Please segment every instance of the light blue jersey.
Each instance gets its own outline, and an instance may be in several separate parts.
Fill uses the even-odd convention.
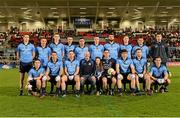
[[[63,67],[63,65],[61,61],[57,61],[54,63],[51,59],[48,63],[48,64],[47,68],[50,73],[49,74],[49,75],[54,76],[58,76],[59,75],[61,70]]]
[[[158,67],[154,65],[155,66],[152,66],[151,70],[150,68],[150,73],[153,77],[158,78],[163,78],[165,74],[168,74],[166,66],[162,65],[158,68]]]
[[[62,61],[62,53],[64,53],[64,45],[60,43],[56,45],[55,43],[51,43],[50,46],[51,50],[56,52],[58,57],[58,60],[61,61]]]
[[[22,43],[18,45],[17,49],[17,53],[19,53],[20,58],[20,62],[29,63],[33,61],[33,55],[31,54],[35,53],[35,48],[33,44],[29,43],[26,45],[23,43]]]
[[[64,46],[65,48],[65,60],[69,59],[68,58],[68,55],[69,51],[73,51],[74,52],[76,46],[74,45],[66,45]]]
[[[85,55],[85,52],[88,52],[88,47],[86,47],[86,46],[82,48],[78,46],[78,47],[75,48],[76,59],[79,61],[82,61],[80,60],[84,59]]]
[[[29,71],[28,75],[29,77],[34,78],[40,77],[40,75],[45,73],[45,72],[44,68],[40,67],[37,71],[34,67]]]
[[[121,43],[120,47],[120,51],[122,51],[124,49],[128,51],[128,58],[131,59],[132,51],[132,45],[131,44],[127,45],[122,45]]]
[[[110,44],[112,43],[108,43],[104,45],[104,49],[107,50],[105,49],[109,50],[110,56],[112,58],[116,60],[118,58],[119,48],[119,44],[115,43]]]
[[[90,45],[89,47],[89,51],[91,55],[91,59],[95,60],[96,57],[100,57],[100,59],[102,59],[104,50],[104,46],[100,44],[101,45]]]
[[[149,53],[149,48],[145,45],[141,46],[137,45],[133,47],[132,52],[133,57],[136,57],[136,53],[135,55],[137,49],[141,49],[142,53],[142,57],[146,59],[148,57]]]
[[[69,75],[73,75],[76,71],[79,66],[80,65],[78,60],[72,60],[74,61],[66,60],[64,64],[65,69],[66,68]]]
[[[50,55],[51,55],[51,49],[48,47],[42,48],[44,47],[38,46],[36,49],[38,59],[40,60],[43,67],[46,67],[48,63]]]
[[[143,58],[140,59],[136,58],[132,60],[134,61],[133,62],[135,69],[135,70],[137,73],[138,74],[142,74],[143,73],[145,68],[146,68],[147,64],[147,60]]]
[[[131,68],[130,67],[135,65],[133,65],[133,61],[132,60],[128,58],[125,60],[124,60],[121,58],[120,58],[116,60],[116,64],[119,64],[120,73],[124,74],[129,73],[131,72]]]

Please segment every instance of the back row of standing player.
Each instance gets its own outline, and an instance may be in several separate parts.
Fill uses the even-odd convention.
[[[120,52],[128,53],[127,54],[127,59],[131,61],[127,62],[129,65],[133,64],[131,58],[132,60],[132,58],[136,59],[136,51],[140,49],[141,53],[142,51],[142,55],[143,61],[140,63],[143,63],[143,65],[146,65],[147,61],[147,57],[149,57],[149,48],[145,45],[144,44],[144,39],[142,38],[138,38],[137,42],[139,44],[133,47],[130,43],[129,45],[129,38],[128,36],[124,36],[123,40],[123,44],[118,44],[114,42],[114,35],[109,35],[108,40],[109,38],[109,42],[103,46],[103,45],[99,44],[99,37],[94,37],[94,44],[87,47],[85,44],[85,40],[80,38],[79,42],[79,46],[76,46],[72,44],[73,42],[73,38],[71,37],[67,37],[67,45],[62,45],[64,44],[60,43],[60,38],[59,34],[55,34],[53,38],[53,43],[51,43],[48,47],[47,44],[47,39],[43,38],[42,38],[40,42],[41,42],[40,46],[39,46],[35,48],[33,44],[29,43],[29,36],[24,34],[23,39],[23,43],[19,44],[19,45],[17,49],[17,57],[20,61],[20,95],[24,94],[23,93],[23,84],[25,72],[29,72],[29,71],[32,67],[32,62],[35,57],[36,57],[40,60],[41,64],[44,68],[47,68],[48,66],[51,55],[52,52],[56,52],[58,59],[59,62],[64,62],[64,60],[68,60],[68,56],[69,52],[73,51],[75,53],[75,57],[78,62],[79,62],[85,58],[86,52],[90,51],[90,56],[92,60],[95,60],[98,56],[101,60],[103,57],[103,55],[107,50],[109,54],[109,58],[116,60],[116,64],[123,65],[121,61],[117,59],[120,57]],[[135,71],[139,71],[140,70],[141,72],[141,68],[138,70],[138,65],[132,65],[135,66]],[[157,36],[157,40],[161,40],[162,37],[159,33]],[[155,50],[152,50],[152,55],[154,55],[153,52]],[[121,91],[121,88],[118,90]],[[134,59],[134,63],[136,63]],[[131,89],[135,89],[135,86],[134,88]],[[121,76],[118,77],[121,78]],[[132,75],[131,78],[133,77]]]
[[[106,49],[109,50],[111,59],[112,58],[117,59],[118,57],[119,52],[125,49],[128,51],[128,58],[132,59],[133,58],[135,57],[135,52],[137,48],[138,48],[142,49],[143,57],[144,58],[146,59],[149,54],[149,48],[145,45],[144,44],[144,40],[143,38],[139,38],[138,41],[138,45],[134,46],[134,47],[130,44],[129,43],[129,37],[127,36],[126,35],[123,39],[123,43],[125,44],[119,44],[114,42],[114,35],[109,35],[109,42],[103,46],[104,45],[99,44],[100,40],[99,37],[94,37],[94,44],[87,46],[85,45],[85,41],[82,37],[79,41],[79,46],[73,45],[73,38],[71,37],[67,37],[67,45],[62,45],[64,44],[60,43],[60,38],[59,34],[55,34],[53,38],[53,42],[48,46],[47,43],[47,39],[43,38],[42,37],[40,46],[35,48],[34,45],[29,43],[29,37],[28,35],[24,35],[23,40],[24,38],[24,42],[19,45],[17,49],[17,52],[22,53],[26,54],[20,58],[20,62],[24,62],[27,63],[32,62],[32,61],[35,56],[40,59],[43,65],[43,66],[47,66],[48,61],[52,51],[54,51],[56,52],[58,56],[58,60],[61,61],[64,59],[67,60],[68,58],[68,53],[71,49],[72,50],[74,51],[76,55],[76,59],[79,61],[85,58],[84,57],[85,52],[89,51],[93,60],[95,60],[96,57],[100,57],[102,60],[104,50]],[[26,50],[32,50],[32,53],[34,54],[26,53]],[[20,50],[24,50],[22,51],[20,52]]]

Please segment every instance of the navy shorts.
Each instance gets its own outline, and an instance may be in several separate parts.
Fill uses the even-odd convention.
[[[49,75],[51,76],[49,76],[50,78],[49,82],[55,85],[57,84],[57,81],[55,80],[56,76]]]
[[[19,72],[23,73],[27,72],[28,73],[33,66],[32,62],[27,63],[21,62],[20,61]]]
[[[69,85],[75,85],[76,84],[75,77],[74,75],[74,77],[71,81],[67,76],[67,79],[66,84]]]
[[[130,82],[127,78],[130,73],[122,73],[123,78],[122,83],[130,83]]]

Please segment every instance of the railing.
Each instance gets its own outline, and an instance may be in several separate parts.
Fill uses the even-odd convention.
[[[17,63],[18,62],[16,56],[15,55],[13,56],[0,56],[0,63],[2,64],[4,64],[7,63],[5,64],[10,63]]]

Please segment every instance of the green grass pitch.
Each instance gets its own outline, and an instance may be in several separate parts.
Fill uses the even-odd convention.
[[[0,116],[30,116],[28,117],[35,116],[65,116],[69,117],[73,116],[82,117],[80,116],[87,117],[94,116],[96,117],[111,116],[115,117],[120,116],[138,116],[136,117],[145,116],[154,116],[158,117],[163,116],[180,116],[180,67],[172,67],[169,68],[173,75],[171,79],[173,83],[169,87],[169,92],[164,94],[153,94],[153,96],[127,96],[125,95],[120,97],[118,96],[94,96],[96,95],[91,96],[85,95],[77,98],[73,95],[69,95],[65,98],[55,98],[49,96],[43,99],[38,99],[40,98],[24,95],[26,96],[18,96],[19,92],[18,90],[19,86],[19,75],[17,69],[5,70],[0,69]]]

